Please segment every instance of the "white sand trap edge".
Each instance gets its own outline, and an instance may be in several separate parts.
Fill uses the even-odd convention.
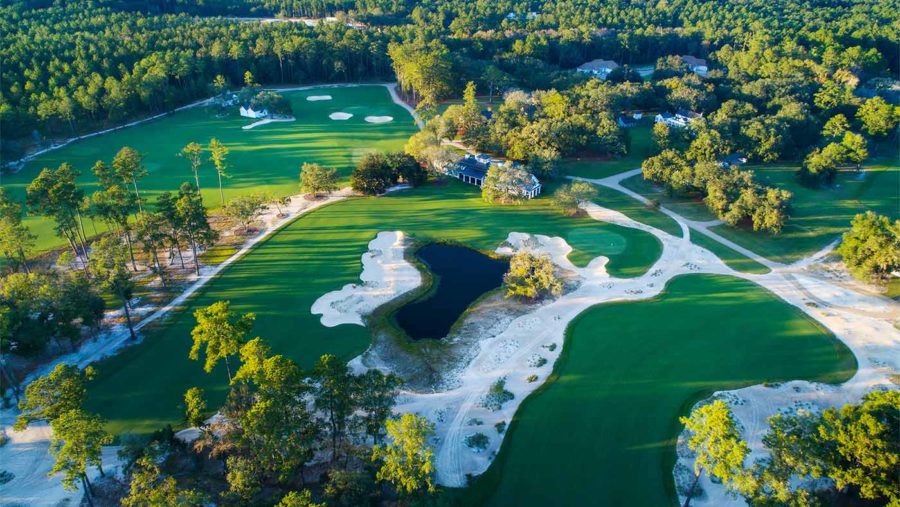
[[[347,284],[341,289],[324,294],[313,303],[310,311],[314,314],[322,314],[321,323],[328,328],[343,324],[351,324],[364,325],[363,316],[367,315],[383,304],[420,286],[423,283],[418,269],[404,258],[404,251],[407,245],[404,233],[400,231],[381,231],[369,244],[369,251],[362,255],[363,270],[360,276],[362,284]]]
[[[308,101],[323,101],[332,100],[332,96],[330,95],[311,95],[313,96],[309,96],[305,99]]]
[[[243,130],[249,130],[254,128],[258,126],[264,125],[269,123],[280,122],[292,122],[297,120],[293,117],[288,118],[273,118],[263,119],[242,127]]]
[[[353,114],[349,113],[341,112],[330,113],[329,118],[332,120],[347,120],[353,117]]]
[[[366,116],[364,121],[371,123],[385,123],[393,121],[394,118],[390,116]]]

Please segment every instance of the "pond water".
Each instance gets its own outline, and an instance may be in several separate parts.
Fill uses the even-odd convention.
[[[484,293],[500,286],[509,265],[508,260],[493,259],[475,250],[459,246],[435,243],[424,246],[416,252],[416,256],[427,265],[433,275],[433,286],[427,294],[401,307],[395,314],[396,323],[413,339],[439,339],[445,337],[452,326],[469,306]]]

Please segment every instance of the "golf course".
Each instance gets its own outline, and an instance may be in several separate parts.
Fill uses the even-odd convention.
[[[586,311],[570,325],[563,353],[550,380],[528,399],[516,414],[500,452],[488,471],[458,496],[460,505],[574,506],[591,504],[608,505],[661,506],[673,504],[674,490],[672,471],[675,460],[675,439],[682,429],[677,417],[714,391],[796,379],[833,383],[848,380],[857,368],[852,352],[823,327],[753,283],[736,278],[710,275],[687,275],[673,279],[659,298],[644,302],[603,304]]]
[[[114,433],[147,433],[180,421],[179,403],[187,387],[200,386],[210,394],[212,404],[222,402],[228,382],[223,365],[206,375],[201,364],[188,359],[194,323],[193,310],[220,300],[229,300],[236,311],[257,313],[257,320],[251,335],[264,337],[276,353],[287,355],[304,367],[311,367],[323,353],[333,354],[347,361],[365,350],[370,342],[369,330],[356,326],[323,327],[309,309],[314,301],[327,292],[358,281],[361,255],[379,231],[400,229],[418,239],[455,242],[486,252],[494,251],[512,231],[569,238],[574,250],[569,258],[577,265],[584,265],[599,254],[610,257],[608,269],[612,275],[623,277],[642,275],[662,253],[658,239],[642,231],[599,222],[586,217],[568,218],[550,207],[547,200],[536,199],[523,206],[497,207],[485,204],[476,188],[454,181],[449,184],[396,192],[377,198],[360,198],[334,203],[305,215],[283,228],[224,271],[189,302],[187,306],[150,331],[142,342],[97,365],[100,377],[91,384],[90,405],[108,419]],[[152,385],[148,383],[148,372],[152,372]]]
[[[3,176],[3,185],[14,199],[24,200],[26,187],[44,167],[55,168],[65,161],[81,172],[78,182],[87,196],[99,188],[91,169],[96,161],[103,160],[108,164],[119,149],[128,145],[144,155],[143,163],[149,174],[140,181],[141,196],[151,203],[160,192],[176,192],[181,182],[194,180],[189,162],[178,154],[187,143],[196,142],[204,145],[215,137],[230,149],[228,175],[223,184],[225,201],[250,193],[269,192],[282,196],[297,194],[300,168],[304,162],[317,163],[336,168],[345,180],[354,165],[366,152],[399,150],[416,128],[410,114],[392,101],[387,89],[380,85],[366,86],[315,88],[284,92],[284,96],[291,101],[295,121],[264,124],[245,131],[242,127],[253,124],[253,119],[241,117],[236,106],[221,111],[214,105],[187,108],[158,119],[80,140],[32,159],[18,172]],[[38,238],[36,246],[40,251],[61,246],[65,241],[54,235],[52,221],[40,216],[26,217],[25,222]],[[221,206],[216,172],[211,162],[206,161],[200,171],[200,186],[204,202],[214,209]],[[394,120],[384,123],[372,123],[365,120],[366,116],[391,116]],[[346,120],[332,120],[329,116],[336,111],[354,115]],[[308,97],[331,96],[329,100],[307,100]],[[97,222],[95,226],[102,233],[104,224]]]

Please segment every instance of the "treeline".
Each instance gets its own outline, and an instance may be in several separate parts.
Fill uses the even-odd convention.
[[[31,10],[20,2],[0,7],[0,58],[4,63],[0,76],[0,125],[7,157],[15,155],[14,140],[31,136],[33,129],[52,135],[65,135],[144,114],[164,111],[211,94],[215,76],[223,76],[227,85],[241,85],[245,71],[250,71],[260,83],[338,82],[389,78],[392,70],[386,53],[387,37],[375,31],[352,29],[338,22],[312,28],[300,23],[248,23],[219,18],[194,18],[183,15],[148,16],[132,12],[119,12],[71,1],[63,7]]]
[[[853,504],[896,505],[900,502],[900,476],[896,471],[900,461],[900,390],[872,391],[865,395],[861,403],[815,412],[804,410],[772,416],[768,420],[769,429],[762,439],[767,456],[746,464],[750,446],[741,438],[739,427],[728,405],[720,399],[694,409],[690,416],[681,418],[688,434],[687,447],[696,453],[694,464],[695,481],[679,492],[687,497],[686,506],[697,493],[696,486],[700,474],[705,473],[723,485],[729,493],[742,496],[752,506],[811,506]]]
[[[124,482],[108,481],[102,491],[102,500],[128,506],[159,505],[277,505],[282,507],[377,504],[386,501],[421,501],[434,492],[433,451],[429,442],[435,428],[425,417],[409,414],[394,417],[393,408],[403,380],[374,369],[358,374],[333,355],[323,355],[310,371],[304,371],[291,359],[274,353],[261,338],[248,339],[256,315],[235,313],[225,300],[197,310],[190,358],[202,361],[207,374],[223,362],[228,376],[228,393],[224,405],[218,410],[209,408],[203,390],[192,386],[184,394],[184,424],[197,430],[195,436],[176,436],[170,426],[160,430],[149,439],[126,439],[119,454],[124,463]],[[52,471],[62,473],[65,489],[82,489],[89,504],[94,506],[95,494],[89,467],[96,467],[102,475],[102,447],[113,442],[102,418],[83,409],[95,370],[61,364],[26,388],[15,427],[20,430],[39,419],[49,422],[53,430],[50,452],[56,460]],[[228,361],[238,355],[241,365],[232,370]]]

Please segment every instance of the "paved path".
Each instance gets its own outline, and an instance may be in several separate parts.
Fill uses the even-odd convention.
[[[722,220],[699,221],[689,219],[663,206],[659,206],[658,210],[672,218],[683,228],[685,238],[689,238],[689,232],[685,230],[686,226],[695,230],[754,261],[773,270],[785,267],[785,265],[768,259],[724,237],[711,230],[711,227],[723,224]],[[616,174],[605,178],[595,179],[576,177],[570,177],[570,179],[585,181],[590,183],[604,186],[621,192],[647,205],[651,204],[649,199],[623,186],[621,182],[636,175],[641,174],[641,168],[636,169]]]

